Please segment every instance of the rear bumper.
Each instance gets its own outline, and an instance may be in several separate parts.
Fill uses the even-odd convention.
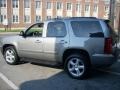
[[[102,66],[105,67],[112,65],[113,63],[117,61],[117,57],[111,54],[94,54],[91,59],[91,62],[93,66],[98,67]]]

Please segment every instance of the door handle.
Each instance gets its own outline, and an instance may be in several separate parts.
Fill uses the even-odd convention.
[[[37,40],[36,39],[35,43],[41,43],[43,41]]]
[[[67,42],[68,41],[62,40],[61,39],[60,44],[66,44]]]

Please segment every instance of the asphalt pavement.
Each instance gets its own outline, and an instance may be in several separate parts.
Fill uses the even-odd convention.
[[[105,69],[92,69],[90,72],[90,77],[85,80],[76,80],[69,77],[62,69],[57,67],[53,67],[42,65],[30,63],[26,62],[27,63],[22,63],[18,65],[8,65],[3,58],[2,54],[0,52],[0,90],[120,90],[120,60],[119,60],[114,64],[110,67]]]
[[[13,90],[8,84],[7,85],[5,81],[4,83],[4,80],[0,78],[0,90]]]
[[[115,63],[114,65],[107,69],[101,69],[99,70],[95,69],[91,70],[91,72],[89,78],[85,80],[76,80],[69,77],[63,70],[58,68],[45,66],[41,65],[38,65],[30,63],[24,63],[17,65],[13,65],[13,66],[6,64],[6,63],[3,58],[1,54],[0,55],[0,74],[1,72],[4,76],[5,77],[15,85],[12,85],[5,80],[4,82],[0,76],[0,90],[8,90],[12,88],[13,90],[17,88],[17,89],[22,90],[98,90],[120,90],[120,71],[119,66],[120,68],[120,62]]]

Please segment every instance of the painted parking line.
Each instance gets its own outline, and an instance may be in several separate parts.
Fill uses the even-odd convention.
[[[14,90],[19,90],[19,88],[11,81],[3,74],[0,72],[0,78],[5,82]]]
[[[96,70],[100,71],[111,74],[120,76],[120,73],[111,71],[99,69]]]

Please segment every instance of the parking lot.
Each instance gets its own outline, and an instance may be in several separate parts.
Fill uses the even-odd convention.
[[[120,90],[120,60],[118,60],[115,64],[110,67],[106,69],[93,69],[90,71],[90,75],[88,79],[84,80],[76,80],[71,78],[59,67],[53,67],[42,65],[35,64],[31,63],[22,63],[18,65],[13,65],[13,66],[6,64],[6,63],[3,58],[3,57],[0,52],[0,90],[16,90],[14,89],[22,90]]]

